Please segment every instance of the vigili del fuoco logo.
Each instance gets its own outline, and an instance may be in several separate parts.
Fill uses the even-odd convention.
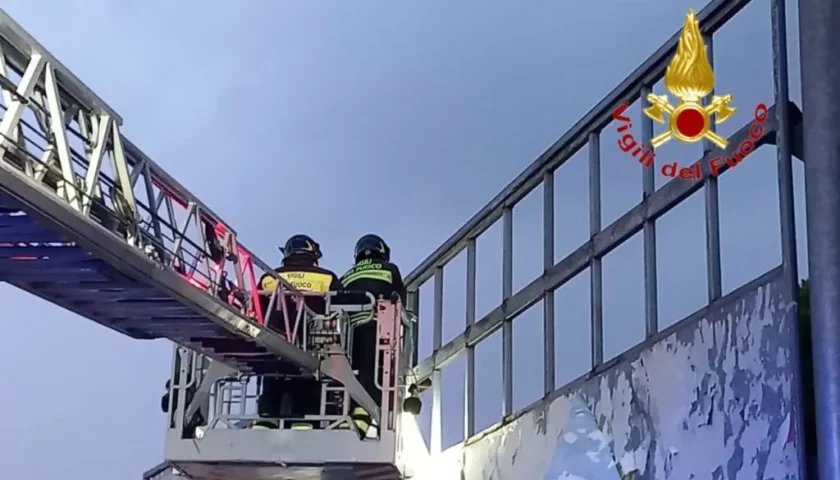
[[[613,118],[617,121],[618,147],[635,159],[646,168],[652,168],[656,157],[655,149],[672,139],[685,143],[695,143],[705,139],[723,151],[727,146],[727,140],[712,130],[712,123],[721,124],[730,118],[738,110],[732,105],[733,95],[713,95],[706,103],[702,102],[715,90],[715,75],[707,55],[707,47],[700,32],[699,23],[693,10],[689,10],[679,39],[676,53],[667,68],[664,79],[665,87],[679,102],[674,106],[666,95],[649,94],[646,99],[650,106],[644,109],[644,115],[660,124],[667,124],[667,130],[651,139],[649,147],[637,141],[630,130],[633,126],[631,119],[623,114],[629,105],[625,102],[613,111]],[[711,174],[717,176],[725,163],[731,168],[736,166],[755,150],[755,143],[763,134],[763,124],[769,114],[765,104],[759,104],[754,111],[754,122],[750,129],[750,136],[728,155],[714,157],[708,161]],[[683,168],[675,161],[662,165],[661,170],[662,175],[689,180],[702,180],[702,171],[699,163]]]

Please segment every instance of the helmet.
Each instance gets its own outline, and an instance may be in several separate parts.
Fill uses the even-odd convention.
[[[284,246],[279,249],[283,252],[285,258],[295,255],[312,255],[316,260],[322,258],[322,253],[319,244],[307,235],[299,234],[293,236],[288,239]]]
[[[355,247],[355,258],[357,261],[368,258],[375,258],[383,260],[387,262],[390,261],[390,248],[381,237],[373,234],[367,234],[359,239]]]

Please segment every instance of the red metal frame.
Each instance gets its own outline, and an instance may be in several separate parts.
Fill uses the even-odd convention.
[[[232,235],[231,240],[225,247],[236,252],[239,258],[234,264],[235,274],[231,280],[237,290],[246,292],[250,298],[250,308],[243,306],[247,315],[256,320],[257,324],[264,325],[265,319],[259,307],[259,290],[254,266],[252,253],[239,243]],[[212,226],[214,232],[219,239],[225,239],[232,230],[220,220],[208,215],[203,210],[199,210],[199,221]],[[151,183],[159,189],[162,194],[185,210],[189,208],[189,202],[179,196],[174,189],[169,188],[157,179],[153,178]],[[177,272],[183,279],[193,286],[206,292],[210,290],[210,284],[194,274],[184,274]],[[224,268],[224,260],[216,262],[211,261],[211,266],[219,275]],[[240,285],[240,277],[246,285]]]

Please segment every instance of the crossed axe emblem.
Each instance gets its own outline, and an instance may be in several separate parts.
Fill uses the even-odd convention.
[[[709,104],[704,106],[696,101],[682,99],[679,105],[673,106],[669,103],[667,95],[658,96],[650,93],[646,99],[652,105],[644,110],[645,115],[660,124],[665,124],[663,113],[668,114],[671,118],[669,129],[651,139],[651,144],[655,149],[674,137],[689,143],[705,138],[723,150],[727,144],[727,140],[709,129],[710,117],[714,115],[716,124],[722,123],[734,114],[737,109],[729,106],[733,98],[731,94],[720,96],[714,96]],[[680,115],[690,110],[701,114],[704,126],[700,134],[694,135],[685,135],[678,131],[676,120]]]

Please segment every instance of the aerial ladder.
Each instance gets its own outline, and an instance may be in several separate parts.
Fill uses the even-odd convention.
[[[317,313],[305,307],[306,292],[297,291],[238,241],[236,231],[121,134],[122,118],[4,12],[0,9],[0,87],[3,101],[0,123],[0,280],[134,339],[168,339],[175,343],[173,369],[162,407],[167,413],[166,461],[144,477],[202,480],[241,479],[394,479],[406,477],[400,447],[400,417],[406,404],[411,412],[418,409],[417,387],[407,388],[403,377],[412,357],[412,321],[399,301],[337,291],[323,294],[327,309]],[[314,428],[303,432],[284,427],[289,419],[279,419],[279,428],[266,430],[250,428],[256,418],[250,410],[264,375],[311,378],[321,384],[320,414],[306,418]],[[353,373],[347,353],[352,340],[348,317],[366,312],[378,324],[378,399],[366,392]],[[367,410],[378,430],[372,436],[356,430],[347,413],[351,400]],[[256,279],[265,274],[273,275],[277,286],[271,291],[260,291]]]

